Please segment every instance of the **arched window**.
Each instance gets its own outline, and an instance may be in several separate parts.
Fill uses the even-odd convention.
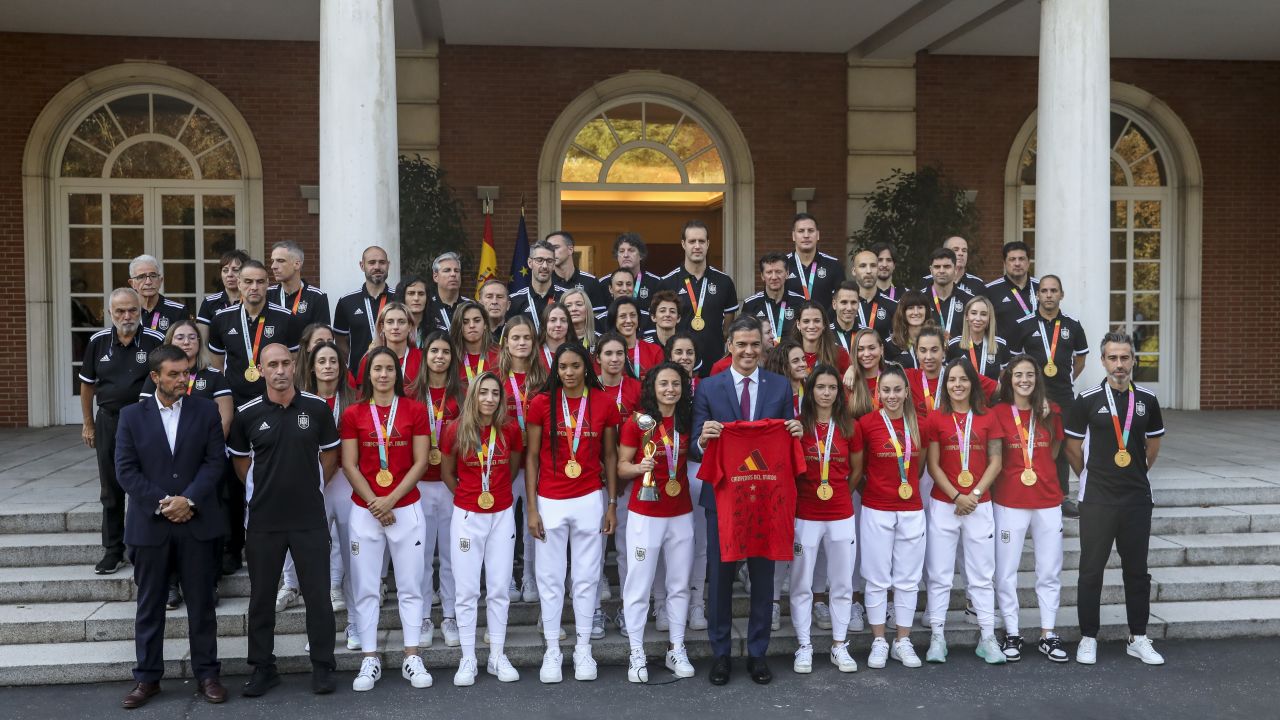
[[[697,118],[669,105],[648,101],[631,101],[608,108],[586,122],[577,133],[564,156],[559,180],[568,187],[587,185],[699,185],[701,189],[726,184],[726,173],[717,142]]]

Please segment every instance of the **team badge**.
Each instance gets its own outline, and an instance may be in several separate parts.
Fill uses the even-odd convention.
[[[1070,338],[1070,331],[1067,327],[1062,327],[1060,331],[1060,337],[1065,340]]]
[[[194,385],[195,389],[202,391],[207,388],[207,381],[202,378],[196,381]]]
[[[635,557],[636,561],[644,561],[646,557],[647,553],[646,548],[641,547],[637,547],[635,550]]]
[[[170,320],[164,316],[159,319],[158,326],[159,330],[166,330],[170,324]]]
[[[360,543],[356,541],[352,541],[350,544],[351,548],[351,556],[358,556],[360,551]]]
[[[147,352],[140,350],[136,353],[135,358],[136,362],[141,363],[146,363],[147,359]]]
[[[884,308],[878,308],[876,316],[878,320],[885,320],[887,316]]]
[[[715,283],[708,282],[707,289],[708,293],[712,295],[717,295],[717,287]]]
[[[459,538],[459,548],[461,552],[469,552],[471,545],[470,538]]]
[[[794,319],[794,309],[789,307],[785,311],[785,315],[786,319],[790,320]]]
[[[272,338],[275,333],[275,326],[266,326],[264,329],[264,336],[267,338]]]
[[[802,545],[797,542],[793,544],[793,550],[794,556],[799,557],[802,553]]]
[[[1144,401],[1137,401],[1135,404],[1135,413],[1139,416],[1145,416],[1146,412],[1146,407]]]
[[[816,272],[817,272],[817,277],[825,279],[828,274],[826,267],[819,267]]]
[[[641,287],[639,291],[639,298],[648,298],[649,294],[649,290],[645,287]]]
[[[1000,532],[1001,542],[1006,544],[1010,543],[1011,539],[1011,535],[1009,530],[1003,530]]]
[[[307,313],[308,305],[307,301],[301,301],[297,307],[298,313]]]
[[[297,416],[297,424],[299,429],[306,430],[310,427],[310,419],[308,414],[302,413]]]

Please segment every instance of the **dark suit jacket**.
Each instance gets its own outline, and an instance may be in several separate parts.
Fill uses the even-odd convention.
[[[164,496],[183,496],[195,503],[195,515],[185,524],[196,540],[212,540],[227,533],[227,523],[218,502],[218,484],[221,480],[225,463],[225,445],[220,415],[214,401],[188,395],[183,398],[174,450],[170,451],[156,399],[152,398],[127,406],[121,411],[116,437],[116,473],[118,481],[128,496],[124,541],[131,546],[158,546],[167,542],[174,524],[155,512]]]
[[[742,420],[740,398],[735,388],[733,371],[727,370],[701,380],[694,396],[692,415],[693,428],[690,455],[696,461],[701,461],[703,452],[696,442],[706,421],[713,420],[725,423]],[[774,418],[781,419],[793,419],[793,392],[789,381],[781,375],[767,371],[761,367],[758,385],[751,388],[756,395],[754,420]],[[710,511],[715,511],[715,494],[704,489],[701,495],[699,504]]]

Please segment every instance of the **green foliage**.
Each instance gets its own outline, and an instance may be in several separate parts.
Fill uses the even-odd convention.
[[[896,284],[914,286],[920,277],[928,274],[929,256],[948,236],[959,235],[969,240],[971,248],[977,245],[978,214],[976,206],[966,198],[965,191],[947,183],[940,172],[926,165],[913,173],[895,169],[890,176],[879,181],[875,190],[868,198],[868,212],[864,226],[852,234],[856,252],[880,242],[890,243],[896,248],[898,259],[894,280]],[[973,266],[972,254],[968,265]]]
[[[445,178],[445,172],[418,154],[413,157],[399,156],[399,206],[402,277],[417,274],[429,279],[431,260],[442,253],[449,251],[457,252],[462,258],[465,278],[471,255],[463,223],[464,217],[461,205]]]

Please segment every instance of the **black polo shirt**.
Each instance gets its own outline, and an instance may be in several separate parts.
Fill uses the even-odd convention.
[[[224,374],[213,368],[209,367],[197,371],[195,381],[191,384],[188,395],[213,400],[219,397],[230,397],[232,392]],[[154,395],[156,387],[149,373],[138,396],[140,400],[151,399]]]
[[[723,320],[737,311],[739,307],[735,286],[730,276],[715,268],[707,266],[701,278],[695,277],[682,264],[663,278],[661,289],[671,290],[678,295],[681,319],[677,329],[688,331],[693,337],[699,358],[722,358],[725,354],[725,339],[723,333]],[[701,312],[704,328],[696,331],[691,328],[694,314],[686,285],[686,279],[694,290],[693,302],[700,302]],[[711,365],[708,361],[699,372],[704,378],[710,371]]]
[[[859,296],[859,309],[855,314],[854,325],[857,330],[869,326],[876,331],[884,342],[892,335],[893,316],[897,308],[897,303],[882,293],[878,293],[873,300],[867,301]]]
[[[900,349],[890,340],[886,340],[883,353],[885,361],[895,362],[901,365],[905,368],[918,368],[919,366],[914,353],[914,349]]]
[[[658,291],[662,277],[650,272],[641,270],[633,285],[632,297],[647,311],[651,296]],[[598,277],[597,281],[608,297],[613,273]]]
[[[1114,458],[1119,448],[1108,400],[1108,386],[1104,382],[1080,394],[1066,415],[1063,432],[1069,437],[1084,440],[1085,472],[1081,477],[1082,501],[1110,505],[1153,505],[1148,475],[1145,439],[1164,436],[1165,428],[1157,398],[1151,391],[1141,386],[1134,386],[1134,414],[1126,447],[1131,456],[1131,463],[1123,469],[1116,464]],[[1131,394],[1127,389],[1112,395],[1122,431],[1124,426]]]
[[[268,344],[277,343],[284,344],[291,352],[298,350],[298,342],[294,330],[293,318],[286,309],[269,302],[263,308],[258,317],[248,317],[240,304],[223,309],[216,314],[212,323],[208,345],[210,351],[225,358],[224,373],[238,405],[265,392],[265,381],[261,376],[255,382],[250,382],[243,376],[249,365],[249,356],[257,336],[258,318],[262,317],[262,337],[258,344],[258,352]]]
[[[756,317],[762,321],[768,321],[773,324],[775,337],[784,338],[794,324],[796,309],[806,301],[803,296],[784,288],[782,299],[775,302],[763,291],[755,293],[742,302],[742,314]]]
[[[331,325],[331,315],[327,294],[317,286],[307,284],[304,279],[297,293],[286,293],[280,284],[270,286],[267,293],[267,300],[285,309],[293,317],[294,337],[300,337],[303,330],[311,324]]]
[[[896,303],[901,301],[908,289],[902,286],[891,285],[889,289],[878,288],[878,292]]]
[[[233,300],[224,290],[213,294],[206,295],[200,305],[196,318],[197,323],[202,324],[210,327],[214,317],[219,310],[238,304],[238,300]]]
[[[437,295],[433,294],[424,312],[424,318],[423,322],[426,328],[422,335],[423,337],[430,332],[439,330],[446,333],[450,331],[454,314],[458,305],[465,301],[472,300],[460,294],[454,303],[448,303],[444,301]]]
[[[276,531],[321,529],[327,525],[323,493],[323,475],[319,459],[319,452],[338,448],[340,441],[331,410],[324,400],[309,393],[297,391],[287,407],[271,401],[263,394],[238,407],[233,419],[227,443],[229,451],[234,455],[253,458],[247,483],[248,531]]]
[[[90,339],[84,353],[79,379],[83,382],[94,386],[94,397],[99,407],[112,412],[117,412],[124,407],[138,400],[142,386],[149,373],[148,362],[150,351],[163,344],[163,334],[145,328],[136,333],[127,345],[120,343],[116,330],[112,327],[95,333]]]
[[[1089,351],[1088,343],[1084,330],[1078,321],[1060,312],[1054,320],[1046,320],[1040,312],[1018,321],[1018,340],[1010,343],[1011,351],[1026,353],[1039,361],[1042,367],[1046,364],[1048,355],[1046,348],[1053,349],[1055,320],[1058,328],[1057,348],[1053,356],[1057,371],[1054,377],[1045,377],[1045,386],[1049,398],[1066,408],[1074,397],[1072,376],[1075,356],[1087,355]]]
[[[398,300],[395,288],[390,285],[385,286],[383,293],[376,297],[369,296],[366,287],[363,283],[359,289],[343,296],[337,301],[334,315],[333,330],[336,334],[347,336],[349,349],[347,366],[352,367],[366,352],[376,336],[375,327],[378,314],[385,304]]]
[[[172,324],[189,317],[189,311],[184,303],[166,298],[162,294],[158,294],[156,305],[150,312],[144,308],[140,308],[140,322],[142,327],[164,334]]]
[[[603,285],[595,276],[575,268],[574,273],[567,278],[561,277],[553,272],[552,283],[567,289],[580,288],[586,292],[591,301],[593,314],[607,309],[610,299],[607,285]]]
[[[848,352],[852,359],[855,355],[855,351],[853,345],[853,339],[859,329],[855,319],[855,324],[848,329],[842,328],[838,322],[829,323],[828,330],[832,335],[837,345]],[[888,359],[887,354],[885,359]]]
[[[540,331],[541,327],[542,315],[547,305],[557,302],[566,288],[553,281],[546,295],[540,295],[529,285],[510,294],[509,305],[507,315],[508,319],[522,314],[530,317],[536,330]]]
[[[984,293],[991,301],[995,311],[998,334],[1007,339],[1017,334],[1017,321],[1023,318],[1034,316],[1038,305],[1037,295],[1039,280],[1030,276],[1025,287],[1020,289],[1005,275],[985,285]]]
[[[964,306],[974,296],[954,286],[951,297],[945,300],[938,298],[938,303],[935,305],[932,287],[925,289],[926,309],[927,317],[937,323],[947,334],[947,340],[960,335],[963,329],[964,313]]]
[[[970,363],[979,374],[998,382],[1002,368],[1008,363],[1010,355],[1006,342],[1002,337],[996,336],[995,351],[990,353],[985,341],[975,343],[970,356],[970,349],[961,348],[962,336],[958,335],[951,338],[946,349],[947,361],[958,358],[968,359]],[[976,358],[976,365],[972,364]]]
[[[966,272],[963,277],[956,281],[955,285],[966,292],[973,296],[984,293],[986,282],[981,278],[971,273]],[[922,278],[920,287],[927,292],[930,287],[933,283],[933,277],[931,273]]]
[[[810,264],[802,267],[794,251],[786,255],[787,280],[784,288],[807,299],[811,299],[825,309],[830,310],[833,295],[836,289],[846,278],[844,263],[836,257],[818,251]],[[811,284],[812,292],[806,292],[805,286]],[[800,274],[804,275],[803,281]]]

